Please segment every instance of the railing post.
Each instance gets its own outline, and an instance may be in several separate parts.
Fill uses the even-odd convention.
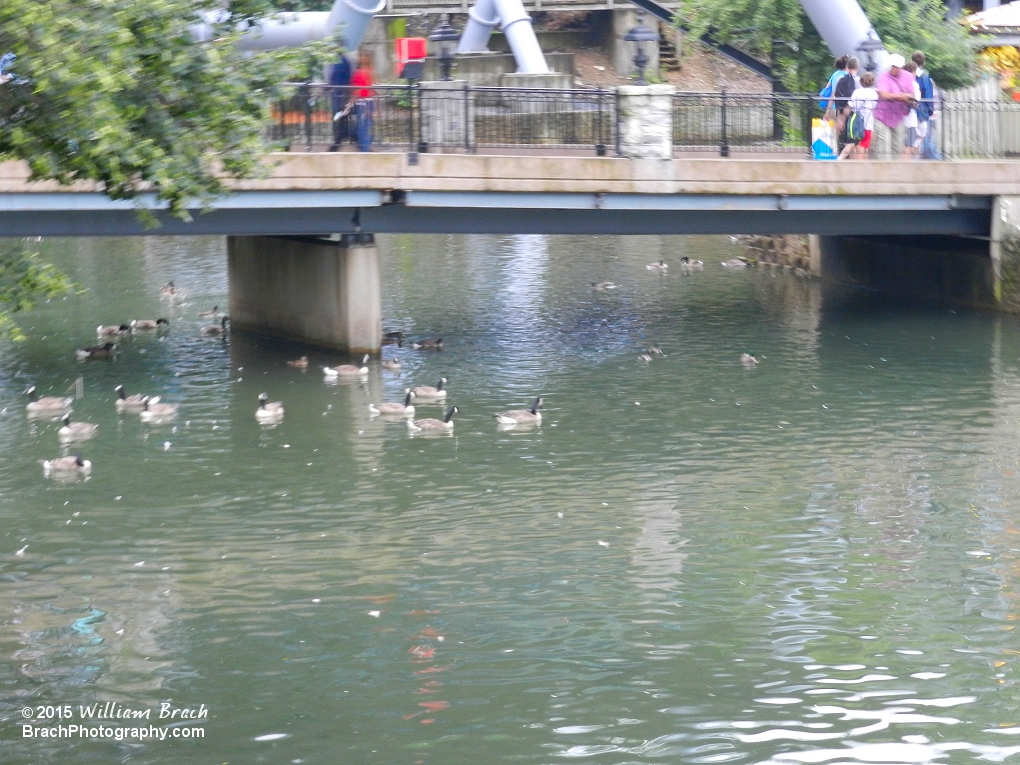
[[[620,96],[618,88],[614,95],[614,113],[615,135],[615,157],[622,157],[621,133]]]
[[[606,148],[604,139],[603,110],[603,93],[600,88],[597,93],[597,108],[596,141],[595,148],[596,156],[604,157],[606,153]]]
[[[464,93],[464,131],[465,149],[467,153],[472,153],[471,132],[471,125],[470,121],[471,117],[470,104],[470,83],[465,80]]]
[[[428,153],[428,144],[424,139],[425,134],[423,124],[423,114],[424,110],[423,93],[420,82],[416,87],[418,98],[418,136],[419,134],[418,149],[418,153]]]
[[[727,94],[725,88],[721,92],[721,125],[720,148],[720,156],[726,158],[730,153],[727,136]]]
[[[808,158],[812,160],[814,155],[812,144],[812,112],[814,105],[810,96],[803,98],[804,112],[802,116],[802,121],[804,132],[804,138],[807,150]]]
[[[408,79],[407,90],[407,119],[408,159],[408,164],[415,165],[418,163],[418,152],[417,154],[414,138],[414,110],[413,89],[411,81]]]

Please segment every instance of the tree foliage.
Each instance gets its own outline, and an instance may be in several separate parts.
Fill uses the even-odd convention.
[[[54,266],[39,261],[36,255],[28,251],[20,240],[0,239],[0,335],[17,340],[23,339],[23,335],[14,320],[14,314],[31,308],[40,300],[63,296],[75,288]]]
[[[99,181],[113,198],[132,198],[145,189],[152,189],[179,214],[224,191],[217,170],[239,178],[256,175],[264,148],[260,137],[268,104],[284,81],[299,74],[307,59],[306,50],[247,55],[237,48],[238,23],[272,12],[270,0],[1,0],[0,5],[0,51],[17,53],[16,73],[28,83],[22,86],[0,85],[0,157],[25,159],[36,179]],[[231,21],[216,24],[212,43],[195,44],[189,29],[201,11],[228,10]]]
[[[698,35],[712,29],[717,38],[770,59],[779,78],[790,90],[816,92],[831,73],[832,55],[817,33],[797,0],[685,0],[680,15]],[[945,19],[945,7],[940,0],[862,0],[863,9],[888,49],[908,57],[915,50],[925,51],[933,78],[944,88],[961,87],[973,81],[975,57],[963,25]]]

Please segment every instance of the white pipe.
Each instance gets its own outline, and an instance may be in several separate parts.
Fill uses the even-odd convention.
[[[488,50],[488,43],[494,28],[500,21],[495,9],[495,0],[478,0],[468,13],[468,19],[459,41],[457,53],[482,52]]]
[[[863,66],[867,61],[867,57],[861,55],[860,46],[872,33],[878,39],[871,24],[856,0],[800,0],[802,7],[834,56],[853,55],[861,59]],[[886,60],[889,54],[883,49],[873,54],[879,72],[887,70]]]
[[[531,20],[524,8],[521,0],[494,0],[495,9],[501,21],[503,33],[514,56],[520,73],[549,73],[548,67],[532,26]]]
[[[357,49],[360,45],[373,17],[385,8],[386,0],[336,0],[327,19],[327,33],[331,33],[338,24],[342,24],[342,36],[345,48],[350,51]]]

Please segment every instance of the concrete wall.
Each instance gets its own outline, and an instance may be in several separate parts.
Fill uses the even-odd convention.
[[[508,74],[514,74],[517,70],[517,64],[512,54],[499,52],[484,52],[458,55],[455,59],[451,76],[459,80],[466,80],[473,86],[497,87],[502,86],[501,77]],[[574,57],[572,53],[546,53],[545,57],[550,70],[567,76],[572,84],[574,76]],[[426,60],[424,75],[424,81],[440,80],[441,68],[438,59],[433,57]],[[562,78],[555,87],[564,87]]]
[[[343,240],[335,241],[300,238],[232,236],[228,238],[228,270],[231,325],[235,329],[352,353],[376,353],[381,347],[381,299],[378,254],[374,241]]]

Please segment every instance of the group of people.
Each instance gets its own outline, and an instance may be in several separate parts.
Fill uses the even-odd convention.
[[[331,106],[333,114],[333,142],[329,151],[337,151],[344,142],[356,141],[361,152],[371,151],[372,136],[373,102],[374,92],[372,88],[373,82],[372,61],[369,53],[363,52],[358,57],[357,68],[352,68],[349,58],[341,55],[339,61],[330,68],[329,85],[336,86],[331,95]]]
[[[935,142],[935,127],[941,113],[939,91],[925,68],[926,57],[922,51],[913,52],[909,63],[901,55],[891,54],[888,58],[889,69],[877,76],[872,72],[859,73],[860,63],[856,57],[843,56],[836,60],[835,69],[826,88],[831,97],[825,104],[827,120],[834,120],[840,144],[839,159],[873,159],[886,160],[905,158],[942,159]]]

